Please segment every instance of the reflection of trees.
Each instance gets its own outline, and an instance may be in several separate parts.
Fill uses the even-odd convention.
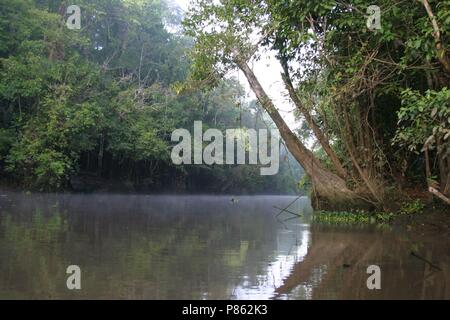
[[[20,297],[23,290],[29,291],[28,298],[50,298],[54,297],[59,284],[65,274],[62,263],[55,264],[55,259],[61,249],[57,242],[61,240],[67,230],[67,224],[63,219],[61,214],[56,210],[52,216],[45,218],[40,209],[36,209],[35,214],[21,224],[17,223],[18,217],[5,213],[0,216],[0,255],[1,259],[0,268],[0,298],[15,298]],[[41,249],[45,246],[45,251]]]
[[[273,201],[240,201],[238,205],[230,204],[229,198],[201,199],[193,203],[188,197],[167,197],[99,196],[95,197],[83,196],[40,197],[30,196],[27,200],[15,199],[14,206],[0,213],[0,298],[228,298],[231,294],[234,282],[229,279],[239,279],[243,271],[251,278],[262,272],[261,264],[255,263],[274,254],[276,242],[276,225],[273,219],[272,207]],[[82,291],[72,292],[66,289],[66,266],[76,264],[82,268]],[[208,296],[202,296],[202,292],[208,292]]]
[[[313,226],[311,245],[303,261],[297,264],[281,286],[276,289],[276,297],[287,294],[295,295],[296,290],[300,289],[304,286],[313,284],[312,298],[343,299],[387,299],[391,298],[414,299],[437,299],[450,298],[449,249],[449,242],[429,241],[424,240],[419,247],[411,241],[393,233],[382,233],[363,230],[359,233],[353,229],[339,231],[335,228],[328,229],[322,226]],[[371,264],[380,265],[381,271],[382,290],[368,290],[366,286],[367,274],[366,269]],[[441,267],[442,271],[435,270],[424,262],[417,259],[411,255],[411,250],[418,250],[430,261],[437,261]]]

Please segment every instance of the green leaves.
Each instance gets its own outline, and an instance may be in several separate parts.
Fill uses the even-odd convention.
[[[441,140],[447,141],[450,131],[448,119],[450,115],[450,90],[445,87],[441,91],[428,90],[422,95],[418,91],[407,89],[402,92],[402,106],[398,113],[399,125],[394,142],[402,146],[406,146],[411,151],[415,151],[422,148],[425,143],[431,150],[435,147],[436,141]],[[450,150],[447,143],[446,152],[450,152]]]
[[[18,1],[0,0],[0,39],[6,40],[0,44],[0,102],[5,106],[3,119],[8,121],[0,124],[0,161],[4,161],[8,172],[19,181],[44,190],[59,189],[65,185],[70,175],[78,169],[80,156],[99,148],[99,136],[107,137],[106,148],[118,158],[128,158],[136,161],[167,158],[167,134],[173,126],[167,126],[164,118],[170,114],[162,110],[168,107],[170,92],[164,87],[174,80],[182,80],[187,68],[186,61],[181,58],[184,54],[184,44],[166,31],[163,22],[164,17],[172,13],[164,12],[165,4],[158,1],[81,1],[84,26],[80,32],[72,32],[65,29],[58,9],[46,4],[41,5],[36,1]]]

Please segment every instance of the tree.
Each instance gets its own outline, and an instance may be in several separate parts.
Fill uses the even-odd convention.
[[[242,168],[178,167],[173,165],[170,158],[171,132],[178,127],[190,128],[195,120],[203,120],[206,125],[221,128],[250,127],[258,122],[258,117],[243,99],[244,90],[236,80],[220,80],[215,90],[199,89],[181,92],[191,62],[186,55],[193,41],[180,32],[180,9],[164,1],[116,0],[78,1],[82,15],[82,30],[70,30],[65,26],[67,2],[21,0],[17,1],[0,0],[0,165],[0,174],[11,183],[44,191],[67,189],[82,191],[113,188],[118,184],[118,189],[154,191],[161,192],[175,189],[179,191],[258,192],[293,192],[295,185],[294,177],[288,174],[262,179],[255,174],[259,168],[248,166]],[[283,173],[288,172],[287,165],[282,166]]]
[[[310,177],[317,197],[335,206],[343,205],[348,207],[361,202],[388,210],[392,197],[386,191],[388,186],[398,190],[400,182],[396,178],[403,165],[390,144],[394,137],[398,111],[401,106],[400,92],[408,88],[423,90],[432,87],[439,90],[449,81],[446,73],[447,49],[445,38],[448,27],[448,1],[435,2],[419,1],[413,4],[396,1],[383,1],[379,3],[382,14],[382,28],[373,32],[367,29],[365,12],[371,2],[363,0],[353,1],[351,5],[344,1],[311,1],[291,2],[272,0],[257,2],[244,0],[214,1],[199,0],[185,22],[186,31],[197,41],[193,52],[194,66],[192,77],[208,79],[220,77],[232,68],[238,68],[243,72],[260,102],[276,124],[288,147]],[[282,77],[287,91],[300,116],[304,118],[318,142],[329,158],[330,168],[316,157],[287,126],[249,66],[249,61],[258,58],[263,50],[273,50],[283,69]]]

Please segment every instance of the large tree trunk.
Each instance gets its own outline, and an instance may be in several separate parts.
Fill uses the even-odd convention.
[[[289,93],[291,99],[302,114],[322,147],[331,160],[336,171],[339,176],[344,179],[349,175],[338,158],[336,154],[331,147],[328,140],[321,129],[317,124],[306,107],[302,103],[297,94],[294,87],[290,76],[288,67],[287,62],[281,59],[281,63],[283,67],[284,73],[282,75],[285,86]]]
[[[240,59],[236,56],[235,62],[245,75],[249,83],[252,90],[265,110],[266,110],[276,125],[289,150],[295,158],[302,166],[310,178],[313,186],[313,206],[317,208],[334,210],[348,208],[355,205],[369,207],[368,203],[364,201],[354,192],[347,187],[345,180],[324,167],[322,163],[314,156],[312,152],[305,147],[294,133],[289,128],[262,87],[258,80],[244,59]]]

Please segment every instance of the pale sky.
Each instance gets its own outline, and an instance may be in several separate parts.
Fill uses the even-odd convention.
[[[295,121],[293,113],[294,105],[286,98],[287,92],[282,83],[281,75],[281,67],[273,54],[269,52],[262,55],[260,60],[250,65],[261,84],[269,96],[273,101],[275,105],[286,122],[291,129],[295,129],[299,127],[299,123]],[[246,90],[249,99],[256,99],[248,84],[247,80],[242,72],[239,70],[239,77],[236,73],[228,75],[237,77]],[[184,11],[188,10],[190,0],[175,0]]]

